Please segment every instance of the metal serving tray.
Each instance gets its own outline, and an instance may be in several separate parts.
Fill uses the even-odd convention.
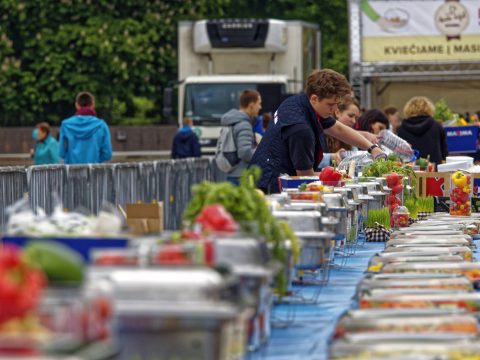
[[[327,270],[331,256],[332,244],[332,240],[335,234],[328,232],[316,232],[310,231],[308,232],[295,232],[295,234],[302,242],[302,246],[300,258],[297,263],[296,267],[300,269],[322,269]]]
[[[272,215],[276,218],[286,220],[289,224],[293,231],[321,231],[322,226],[321,223],[322,214],[318,211],[274,211]]]
[[[459,277],[441,278],[410,277],[398,278],[383,278],[365,277],[357,286],[356,295],[358,296],[371,289],[400,289],[419,288],[440,289],[444,288],[449,289],[455,289],[459,291],[473,292],[473,287],[470,281],[465,276],[457,276]]]
[[[232,281],[225,278],[213,269],[200,267],[184,268],[166,268],[117,270],[110,273],[105,280],[113,289],[115,312],[115,327],[122,349],[117,359],[125,360],[137,357],[144,358],[155,358],[161,354],[167,358],[228,360],[242,357],[246,348],[248,319],[252,316],[252,312],[236,303],[235,292],[227,291],[232,285]]]
[[[340,339],[334,342],[330,349],[330,360],[347,360],[358,359],[381,360],[448,360],[461,359],[476,356],[480,356],[480,347],[475,341],[448,337],[430,336],[430,339],[424,337],[416,339],[394,339],[379,341],[379,338],[360,341],[359,339]]]
[[[363,309],[376,308],[435,308],[464,309],[477,314],[480,310],[480,293],[456,292],[446,292],[415,294],[400,294],[393,292],[385,292],[380,294],[368,295],[362,296],[359,300],[359,308]]]
[[[476,317],[468,313],[462,312],[422,309],[418,310],[400,309],[404,311],[381,310],[371,309],[369,310],[351,310],[345,313],[337,323],[334,337],[339,338],[349,334],[372,332],[381,333],[385,332],[402,333],[453,333],[473,335],[478,334],[478,323]]]
[[[464,238],[446,238],[448,237],[442,238],[425,237],[409,238],[400,238],[396,237],[398,238],[391,239],[386,243],[386,247],[397,245],[411,245],[416,244],[420,245],[425,244],[429,245],[433,247],[438,245],[459,246],[470,246],[471,242]]]
[[[398,245],[393,245],[389,246],[384,250],[383,254],[403,253],[407,254],[411,253],[438,252],[443,252],[446,254],[459,255],[463,257],[466,261],[472,261],[473,255],[471,248],[467,246],[451,246],[447,244],[402,244]]]

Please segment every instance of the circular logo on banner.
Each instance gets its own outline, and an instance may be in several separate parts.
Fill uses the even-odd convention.
[[[465,30],[468,25],[469,21],[469,16],[468,9],[463,5],[459,2],[455,1],[447,1],[437,9],[435,16],[435,21],[437,29],[442,33],[447,36],[448,39],[455,38],[460,38],[461,33]]]

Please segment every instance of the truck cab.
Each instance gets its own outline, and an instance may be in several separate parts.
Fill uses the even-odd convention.
[[[180,100],[180,109],[183,109],[183,116],[193,119],[194,129],[199,137],[203,152],[208,153],[214,152],[220,132],[220,120],[223,114],[233,108],[239,108],[239,97],[244,89],[254,89],[260,92],[262,99],[262,112],[273,113],[287,94],[288,80],[285,75],[211,75],[213,76],[187,77],[184,83],[184,95]]]
[[[298,21],[235,19],[224,19],[220,20],[201,20],[193,22],[180,22],[178,26],[178,62],[179,66],[178,93],[178,121],[181,126],[184,117],[191,117],[202,147],[202,153],[209,154],[214,153],[221,126],[220,121],[223,114],[233,108],[239,108],[239,99],[243,90],[252,89],[258,90],[262,97],[262,112],[273,113],[280,104],[288,95],[302,91],[307,76],[314,69],[320,67],[320,33],[316,25]]]

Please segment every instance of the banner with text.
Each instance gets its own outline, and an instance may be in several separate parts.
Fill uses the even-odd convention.
[[[422,61],[480,61],[480,0],[396,0],[392,1],[376,0],[360,0],[361,8],[362,62],[399,62]]]

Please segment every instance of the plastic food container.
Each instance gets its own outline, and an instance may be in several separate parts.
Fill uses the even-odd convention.
[[[461,235],[463,234],[463,231],[458,229],[442,230],[431,229],[427,230],[418,230],[414,228],[412,228],[408,230],[406,229],[404,230],[395,237],[413,237],[430,236]]]
[[[320,192],[297,191],[288,191],[287,193],[289,197],[292,201],[305,201],[322,202],[323,200],[323,194]]]
[[[91,251],[92,264],[96,266],[138,266],[141,262],[141,258],[139,254],[137,249],[131,248],[125,249],[99,249]]]
[[[403,206],[399,206],[393,210],[392,219],[394,228],[399,229],[397,228],[404,227],[408,227],[409,225],[409,220],[410,214],[407,208]]]
[[[472,175],[464,171],[455,171],[450,178],[450,215],[463,216],[471,216],[471,200],[473,192],[473,180]]]
[[[385,265],[381,270],[385,273],[395,273],[410,272],[447,273],[460,274],[466,276],[470,281],[475,282],[480,281],[480,263],[474,263],[464,261],[466,262],[448,262],[404,263],[393,263]]]
[[[445,255],[449,254],[456,255],[460,255],[464,260],[468,261],[472,261],[473,257],[472,250],[467,246],[462,246],[436,245],[428,245],[428,244],[424,246],[420,244],[407,244],[405,245],[393,245],[388,247],[384,250],[383,255],[394,253],[404,253],[406,256],[410,253],[416,253],[420,252],[435,253],[439,255]]]
[[[387,293],[371,295],[367,295],[360,298],[359,303],[359,308],[363,309],[376,308],[429,308],[452,309],[461,309],[476,313],[480,310],[480,294],[476,293],[459,293],[445,292],[434,293],[426,294],[428,293],[408,294],[403,295],[396,293]]]
[[[0,359],[21,359],[19,358],[37,359],[39,355],[47,353],[53,356],[60,356],[66,353],[74,353],[79,347],[84,347],[101,342],[105,345],[100,354],[101,358],[110,358],[117,350],[114,346],[111,336],[111,323],[112,307],[109,294],[86,289],[86,287],[63,287],[59,288],[47,287],[44,292],[40,303],[35,313],[30,314],[23,319],[16,319],[8,325],[4,327],[0,333]]]
[[[357,360],[362,359],[385,360],[457,360],[478,359],[480,356],[480,346],[474,341],[456,336],[436,334],[428,337],[415,334],[416,338],[404,339],[406,338],[394,339],[395,338],[385,339],[379,338],[378,334],[373,334],[370,338],[356,339],[347,339],[343,338],[334,342],[330,349],[330,360]]]
[[[370,333],[443,333],[445,334],[454,333],[470,335],[476,335],[478,332],[478,325],[476,317],[468,313],[431,309],[412,309],[384,310],[370,309],[368,310],[352,310],[345,313],[338,322],[334,334],[334,338],[341,338],[347,334]]]
[[[180,243],[167,243],[155,246],[151,248],[149,256],[149,265],[176,265],[180,266],[201,265],[213,265],[213,259],[214,253],[211,242],[204,240],[196,240],[192,241],[187,241]]]
[[[431,247],[434,246],[471,246],[471,241],[462,236],[441,237],[425,236],[421,236],[417,237],[409,236],[402,237],[401,235],[389,240],[386,245],[387,247],[397,245],[413,245],[418,246],[427,245]]]
[[[406,263],[429,262],[460,262],[465,261],[463,257],[459,255],[446,254],[444,255],[432,255],[428,253],[416,252],[409,253],[387,253],[384,255],[392,255],[390,256],[385,256],[379,255],[372,257],[369,263],[368,268],[368,272],[380,272],[383,267],[387,264],[396,263]]]
[[[414,274],[410,274],[413,276],[397,277],[366,277],[358,284],[356,294],[359,296],[372,289],[408,289],[412,288],[429,289],[448,289],[469,292],[473,292],[473,287],[470,281],[465,276],[447,277],[449,278],[441,277],[424,277],[414,276]],[[380,275],[385,275],[383,274],[377,274]]]

